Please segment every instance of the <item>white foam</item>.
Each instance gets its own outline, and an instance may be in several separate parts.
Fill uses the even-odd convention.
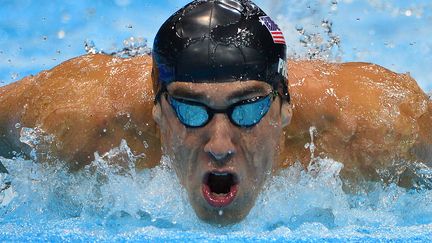
[[[6,218],[19,218],[36,222],[42,218],[55,223],[58,218],[68,221],[78,218],[86,222],[100,221],[106,227],[117,226],[127,219],[129,224],[160,228],[197,230],[201,232],[225,233],[231,231],[244,235],[258,236],[283,232],[291,236],[299,235],[303,233],[320,237],[326,232],[338,232],[343,235],[355,229],[368,229],[374,231],[384,227],[409,227],[432,222],[432,193],[428,191],[408,191],[394,185],[386,186],[375,184],[375,189],[364,194],[352,195],[344,192],[339,172],[343,168],[342,163],[329,159],[316,158],[306,171],[298,163],[273,177],[267,182],[254,207],[246,219],[237,225],[220,229],[206,224],[198,219],[190,205],[185,191],[180,186],[175,174],[169,166],[170,160],[164,156],[162,165],[152,169],[136,172],[134,165],[135,158],[124,141],[120,146],[103,155],[97,155],[95,161],[78,173],[70,174],[61,163],[57,166],[49,166],[20,158],[9,160],[1,157],[1,161],[10,172],[9,177],[14,190],[2,204],[1,212]],[[121,156],[127,162],[126,167],[112,164],[110,160],[117,159]]]

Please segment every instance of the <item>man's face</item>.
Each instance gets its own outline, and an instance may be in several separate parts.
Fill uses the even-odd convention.
[[[166,95],[162,95],[160,103],[155,106],[154,117],[160,127],[164,154],[169,156],[172,160],[172,165],[181,183],[187,190],[190,202],[198,216],[205,221],[223,225],[235,223],[243,219],[251,209],[266,179],[271,173],[277,154],[282,127],[284,122],[281,113],[281,99],[277,97],[273,101],[269,110],[259,123],[249,128],[240,127],[233,124],[226,113],[216,113],[207,125],[199,128],[189,128],[182,124],[170,104]],[[224,109],[237,102],[267,95],[272,92],[271,86],[266,83],[258,81],[241,81],[236,82],[203,84],[184,82],[173,82],[167,88],[169,96],[190,101],[198,102],[214,109]],[[290,109],[288,105],[284,103],[284,108]]]

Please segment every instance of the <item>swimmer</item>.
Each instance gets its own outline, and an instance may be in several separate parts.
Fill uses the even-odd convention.
[[[124,59],[103,55],[88,55],[69,60],[50,70],[0,88],[0,156],[11,157],[18,153],[29,156],[31,150],[35,149],[38,160],[54,163],[57,158],[68,162],[72,171],[78,170],[94,159],[94,152],[104,153],[118,146],[123,138],[135,155],[141,155],[137,161],[138,170],[159,164],[161,153],[171,158],[173,167],[197,215],[206,222],[224,225],[239,222],[249,213],[267,178],[281,169],[299,161],[305,168],[317,157],[329,157],[344,163],[343,175],[349,179],[361,176],[369,180],[379,180],[378,171],[390,167],[395,160],[414,161],[430,163],[432,155],[432,135],[428,127],[432,120],[432,103],[409,75],[397,74],[376,65],[363,63],[330,64],[318,61],[302,61],[286,60],[284,38],[271,32],[279,29],[276,24],[250,1],[196,1],[184,7],[169,18],[156,35],[152,58],[147,56]],[[27,126],[34,129],[41,139],[39,143],[19,142]],[[409,185],[409,175],[399,183]]]

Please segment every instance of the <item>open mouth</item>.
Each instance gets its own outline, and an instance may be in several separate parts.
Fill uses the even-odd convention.
[[[238,178],[235,173],[223,172],[209,172],[204,176],[202,189],[203,195],[207,202],[214,207],[223,207],[229,205],[234,199],[237,193],[238,187]]]

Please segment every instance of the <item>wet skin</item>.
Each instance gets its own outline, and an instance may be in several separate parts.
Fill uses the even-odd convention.
[[[275,98],[268,112],[258,124],[250,128],[243,128],[233,125],[226,114],[215,114],[211,121],[205,126],[200,128],[186,128],[179,120],[163,94],[160,102],[155,105],[153,112],[154,118],[160,128],[164,154],[168,155],[172,160],[172,165],[181,183],[188,192],[190,202],[199,217],[208,222],[224,225],[238,222],[246,216],[252,207],[267,177],[272,173],[278,152],[282,129],[289,123],[291,116],[291,106],[286,102],[281,103],[280,97]],[[168,85],[168,93],[172,96],[202,103],[214,109],[223,109],[234,103],[260,96],[267,96],[272,90],[267,83],[256,81],[235,82],[214,84],[194,84],[182,82],[176,82]],[[223,194],[219,197],[229,197],[228,202],[220,203],[212,203],[211,197],[218,199],[217,195],[206,196],[206,177],[212,172],[221,174],[226,173],[230,174],[236,178],[235,188],[231,188],[232,195]],[[219,215],[222,209],[223,214]]]

